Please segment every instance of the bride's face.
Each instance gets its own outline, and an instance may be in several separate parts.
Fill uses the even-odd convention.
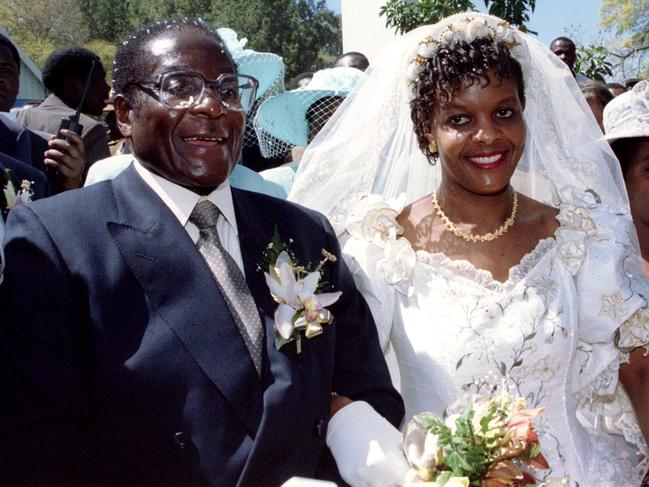
[[[491,72],[489,85],[482,83],[463,87],[453,97],[449,103],[435,107],[431,137],[435,139],[441,163],[444,183],[458,185],[467,190],[477,194],[488,194],[497,193],[507,187],[523,151],[525,140],[525,127],[523,117],[524,106],[519,97],[516,80],[512,79],[499,79]]]

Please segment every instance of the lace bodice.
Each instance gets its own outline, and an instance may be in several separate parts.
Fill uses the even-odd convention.
[[[396,218],[402,207],[374,195],[364,200],[347,219],[348,236],[342,247],[358,286],[372,308],[388,363],[406,403],[406,420],[423,410],[441,414],[444,408],[466,393],[492,394],[495,389],[504,387],[528,400],[528,406],[546,408],[538,423],[543,452],[553,468],[546,474],[554,477],[568,475],[581,485],[639,485],[643,467],[638,454],[645,446],[626,395],[617,380],[618,366],[628,360],[628,350],[649,343],[649,312],[646,301],[646,285],[641,270],[628,258],[630,233],[624,220],[602,208],[591,211],[572,205],[562,205],[558,219],[561,224],[554,237],[540,240],[535,249],[510,270],[507,281],[500,283],[487,271],[475,268],[470,262],[450,259],[443,254],[414,251],[409,241],[399,236]],[[614,341],[617,330],[620,336],[616,347]]]

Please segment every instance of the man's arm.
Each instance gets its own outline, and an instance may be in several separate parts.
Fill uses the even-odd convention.
[[[33,480],[35,485],[45,484],[65,479],[64,485],[85,484],[81,471],[88,453],[84,433],[85,403],[81,380],[81,372],[85,361],[83,341],[85,331],[78,311],[85,301],[75,294],[70,272],[45,228],[29,206],[19,206],[12,210],[7,224],[5,253],[6,263],[4,281],[0,287],[0,376],[3,389],[3,399],[0,403],[0,485],[11,485],[12,479]]]

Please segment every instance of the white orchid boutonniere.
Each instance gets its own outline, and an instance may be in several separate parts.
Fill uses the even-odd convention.
[[[295,259],[286,247],[275,234],[265,253],[266,262],[268,271],[264,273],[267,284],[273,298],[279,305],[275,312],[276,345],[278,349],[295,340],[298,353],[301,353],[302,335],[308,339],[315,337],[323,332],[323,326],[332,322],[333,316],[326,307],[335,303],[343,292],[317,293],[325,285],[321,281],[321,271],[326,262],[333,262],[337,260],[334,255],[323,249],[322,253],[323,259],[313,271],[309,271],[304,267],[297,264]]]

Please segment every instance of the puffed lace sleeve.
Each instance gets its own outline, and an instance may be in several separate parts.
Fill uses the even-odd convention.
[[[369,305],[378,330],[379,339],[395,388],[400,389],[400,379],[397,361],[390,339],[396,307],[397,293],[410,293],[410,279],[416,260],[415,254],[408,240],[397,238],[403,231],[396,220],[404,205],[398,200],[386,200],[377,195],[370,195],[360,200],[348,214],[345,226],[346,232],[341,238],[343,255],[353,275],[357,287]]]
[[[629,352],[639,347],[649,350],[649,310],[647,302],[649,286],[643,272],[634,241],[636,237],[630,217],[618,215],[603,207],[588,211],[582,207],[567,205],[562,207],[559,219],[563,225],[558,232],[559,256],[574,274],[579,318],[577,354],[573,382],[580,414],[587,424],[620,434],[646,454],[646,446],[629,400],[618,378],[619,366],[629,361]]]

